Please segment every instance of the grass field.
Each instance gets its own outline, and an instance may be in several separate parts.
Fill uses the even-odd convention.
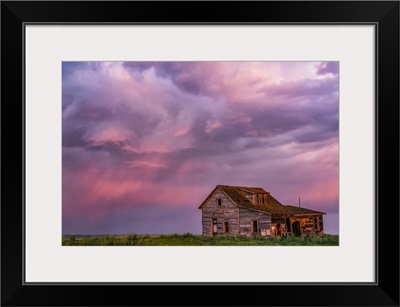
[[[185,234],[157,235],[139,235],[135,234],[125,235],[105,235],[83,236],[75,235],[63,236],[62,241],[62,246],[339,246],[339,236],[326,234],[322,236],[298,237],[291,237],[283,238],[279,237],[271,238],[266,238],[259,236],[251,236],[247,237],[239,236],[232,237],[224,236],[216,236],[214,237],[198,235],[194,235],[190,233]]]

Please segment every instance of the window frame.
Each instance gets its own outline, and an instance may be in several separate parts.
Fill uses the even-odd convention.
[[[224,221],[223,228],[223,233],[230,233],[229,225],[229,221]]]

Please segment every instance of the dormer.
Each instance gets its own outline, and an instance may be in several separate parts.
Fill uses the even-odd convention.
[[[253,196],[252,202],[255,204],[268,204],[268,200],[270,193],[268,192],[264,193],[254,193]]]

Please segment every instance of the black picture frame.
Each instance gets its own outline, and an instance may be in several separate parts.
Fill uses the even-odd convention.
[[[1,9],[1,178],[1,306],[183,306],[335,306],[399,306],[399,1],[393,1],[222,1],[170,1],[2,1]],[[24,284],[24,243],[23,239],[25,190],[24,113],[24,25],[28,23],[58,24],[81,23],[99,24],[104,23],[169,24],[308,24],[375,24],[376,34],[376,149],[376,243],[376,282],[365,284],[356,283],[320,284],[273,284],[251,283],[243,284],[195,283],[111,284],[107,283],[91,284]]]

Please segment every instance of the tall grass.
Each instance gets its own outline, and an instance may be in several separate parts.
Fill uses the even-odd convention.
[[[326,234],[322,236],[296,237],[291,236],[285,237],[266,238],[258,235],[252,236],[208,236],[196,235],[189,233],[184,234],[138,235],[139,234],[119,235],[93,236],[81,236],[77,235],[71,236],[62,236],[62,246],[149,246],[339,246],[339,236]]]

